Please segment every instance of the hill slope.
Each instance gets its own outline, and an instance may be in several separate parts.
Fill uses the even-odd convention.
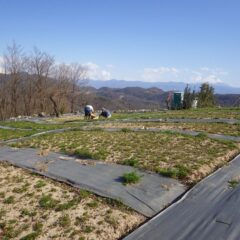
[[[113,110],[128,109],[153,109],[166,108],[165,101],[169,93],[157,88],[149,88],[147,89],[138,87],[116,88],[109,88],[105,87],[98,89],[91,87],[87,87],[83,89],[85,93],[84,95],[84,99],[83,103],[86,104],[88,103],[93,105],[96,109],[100,109],[103,107]],[[215,96],[216,104],[222,106],[240,106],[240,94],[216,94]]]
[[[138,87],[145,88],[150,88],[154,87],[162,89],[165,91],[173,91],[171,90],[179,91],[183,91],[187,84],[188,83],[182,82],[149,82],[135,81],[115,80],[104,81],[96,80],[90,80],[88,85],[98,89],[103,87],[114,88]],[[213,86],[216,94],[240,94],[240,88],[233,87],[229,85],[221,83],[213,84]],[[198,90],[201,84],[197,83],[198,84],[189,84],[192,90],[193,89]]]

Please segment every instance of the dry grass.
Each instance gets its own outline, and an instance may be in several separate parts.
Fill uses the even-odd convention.
[[[64,184],[58,183],[9,165],[1,162],[0,167],[1,174],[0,181],[0,239],[84,239],[117,239],[131,230],[145,220],[144,217],[128,209],[117,202],[101,198],[82,190],[77,190]]]
[[[239,152],[239,145],[231,142],[219,141],[210,139],[202,135],[197,137],[187,136],[179,134],[148,132],[133,132],[129,130],[118,132],[90,131],[74,131],[43,136],[20,143],[14,146],[21,147],[28,146],[57,151],[63,151],[72,154],[76,154],[81,157],[98,159],[111,163],[115,163],[132,165],[139,168],[162,173],[169,176],[187,180],[191,182],[195,181],[198,171],[205,166],[210,166],[217,159],[222,159],[218,165],[225,163],[231,159],[235,154]],[[199,174],[203,177],[217,166],[214,163],[212,168],[204,174]]]
[[[100,128],[133,128],[146,129],[173,130],[189,130],[203,132],[217,134],[221,134],[235,136],[240,136],[240,124],[215,123],[174,123],[152,122],[143,122],[145,123],[137,122],[133,123],[115,122],[106,122],[108,123],[100,124],[97,126]]]
[[[240,119],[240,108],[198,108],[200,109],[179,110],[172,110],[153,112],[144,112],[122,113],[118,113],[113,115],[113,119],[137,119],[146,118],[144,119],[151,118],[221,118],[236,119]]]

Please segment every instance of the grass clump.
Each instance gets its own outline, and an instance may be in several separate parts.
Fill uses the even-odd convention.
[[[3,203],[8,204],[13,204],[14,202],[14,196],[10,196],[8,197],[5,199],[4,199]]]
[[[185,179],[190,172],[190,170],[186,167],[182,165],[176,165],[175,167],[169,168],[161,168],[157,171],[162,175],[168,177],[181,179]]]
[[[41,208],[48,209],[52,209],[56,207],[59,202],[58,200],[52,198],[51,195],[42,195],[42,196],[39,201],[39,205]]]
[[[80,149],[76,149],[74,152],[74,154],[80,157],[84,158],[88,158],[92,159],[94,158],[94,154],[90,151],[88,149],[82,148]]]
[[[80,204],[81,198],[81,197],[77,198],[76,198],[69,201],[65,203],[60,204],[59,203],[55,209],[57,211],[61,211],[70,209],[77,205],[79,202]]]
[[[32,211],[32,212],[25,208],[24,208],[22,209],[21,210],[21,216],[28,216],[32,217],[36,215],[37,213],[34,211]]]
[[[46,182],[42,180],[38,180],[36,184],[33,186],[36,188],[41,188],[45,186],[46,186]]]
[[[124,173],[122,177],[124,185],[131,184],[135,184],[139,182],[141,178],[140,174],[139,176],[134,170],[133,172],[125,173]]]
[[[11,191],[14,193],[22,193],[27,191],[28,189],[28,184],[24,184],[24,185],[20,187],[16,187]]]
[[[229,181],[228,182],[230,188],[235,188],[239,185],[240,181],[239,179],[233,179]]]
[[[37,232],[33,232],[29,234],[28,234],[25,236],[19,239],[22,240],[34,240],[38,237],[39,233]]]
[[[104,149],[100,149],[97,151],[92,151],[86,148],[82,148],[80,149],[76,149],[73,153],[79,157],[89,159],[94,159],[105,160],[108,154]]]
[[[37,222],[33,224],[33,229],[34,231],[26,235],[19,240],[33,240],[37,239],[37,237],[41,234],[43,226],[43,224],[39,222]]]
[[[128,128],[122,128],[121,131],[122,132],[126,133],[133,132],[133,130]]]
[[[195,136],[198,138],[203,139],[204,139],[208,137],[207,134],[208,133],[201,132]]]
[[[121,164],[130,166],[135,167],[137,167],[139,165],[139,161],[136,159],[127,159],[122,162],[121,163]]]
[[[58,220],[58,224],[62,227],[64,228],[70,226],[71,224],[71,220],[68,214],[64,214],[66,215],[62,215]]]
[[[87,202],[87,206],[91,208],[95,208],[98,207],[98,202],[96,201],[92,201],[88,203]]]
[[[88,225],[84,227],[83,230],[84,233],[90,233],[95,229],[93,228],[95,227],[91,226]]]
[[[81,189],[79,192],[79,197],[83,199],[89,197],[90,197],[91,193],[89,191]]]

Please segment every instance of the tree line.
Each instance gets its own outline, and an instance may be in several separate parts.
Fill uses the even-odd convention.
[[[214,92],[214,88],[207,83],[202,83],[200,87],[200,88],[199,92],[195,92],[195,90],[191,91],[191,88],[187,85],[184,90],[183,103],[182,109],[190,109],[192,106],[194,100],[197,99],[197,107],[203,108],[206,107],[212,107],[215,105]]]
[[[87,83],[87,69],[79,63],[65,64],[66,63],[57,64],[53,56],[34,47],[30,54],[26,54],[21,46],[13,42],[11,45],[7,46],[3,58],[2,67],[4,73],[0,73],[0,120],[2,120],[21,115],[30,116],[43,113],[50,114],[58,116],[63,113],[69,112],[73,113],[79,110],[80,106],[86,104],[88,97],[81,87]],[[214,106],[214,89],[207,83],[203,83],[200,88],[200,92],[191,91],[188,85],[185,89],[183,102],[181,107],[185,109],[191,108],[194,99],[198,97],[198,107],[209,107]],[[169,104],[169,98],[166,102]]]
[[[87,78],[87,69],[78,63],[67,64],[63,63],[59,64],[56,63],[54,57],[49,54],[34,47],[30,54],[26,54],[21,46],[13,42],[12,45],[7,46],[6,50],[3,56],[2,68],[3,72],[0,76],[0,119],[6,119],[12,117],[16,117],[20,115],[24,115],[28,116],[44,112],[48,114],[53,114],[57,116],[62,113],[67,112],[74,112],[79,109],[79,104],[83,99],[81,88],[82,85],[86,84]]]
[[[166,105],[168,109],[189,109],[193,107],[197,107],[202,108],[211,107],[215,106],[214,89],[213,87],[208,84],[210,83],[202,83],[200,87],[199,93],[194,90],[192,91],[188,84],[187,86],[186,86],[183,93],[179,92],[174,93],[170,91],[166,99]]]

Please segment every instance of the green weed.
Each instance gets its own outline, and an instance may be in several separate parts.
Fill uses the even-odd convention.
[[[9,196],[8,198],[4,199],[3,203],[8,204],[13,204],[15,199],[14,196]]]
[[[123,181],[123,182],[125,185],[130,184],[134,184],[139,182],[141,178],[142,177],[135,172],[130,172],[128,173],[124,173],[122,177]]]
[[[36,184],[35,183],[34,188],[41,188],[45,186],[46,186],[46,182],[42,180],[38,180]]]
[[[48,209],[52,209],[56,207],[59,202],[58,200],[52,198],[51,195],[42,195],[42,196],[39,201],[39,205],[41,208]]]
[[[139,161],[135,159],[127,159],[122,162],[121,163],[121,164],[130,166],[135,167],[137,167],[139,165]]]
[[[231,179],[233,180],[228,181],[229,187],[234,188],[236,188],[239,184],[240,181],[236,179]]]

